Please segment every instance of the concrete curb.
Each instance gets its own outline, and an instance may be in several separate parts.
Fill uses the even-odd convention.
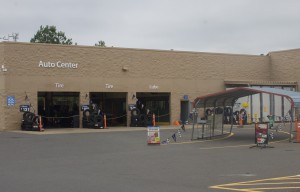
[[[147,128],[145,127],[111,127],[113,128],[102,129],[98,129],[78,128],[61,128],[53,129],[55,128],[49,129],[45,129],[45,130],[41,132],[37,131],[25,131],[19,130],[7,131],[10,132],[26,134],[41,135],[61,134],[71,134],[90,133],[98,133],[117,132],[123,132],[142,131],[147,131]],[[178,126],[160,126],[160,129],[163,130],[170,130],[174,129],[174,130],[178,129]],[[186,128],[189,129],[190,125]]]

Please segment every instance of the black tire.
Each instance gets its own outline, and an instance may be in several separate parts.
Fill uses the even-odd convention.
[[[90,127],[93,128],[98,128],[103,127],[103,125],[104,119],[102,115],[92,115],[90,118]]]
[[[83,118],[82,120],[82,124],[83,128],[89,128],[90,126],[89,127],[90,122],[89,119]]]
[[[91,114],[91,115],[87,117],[88,121],[91,123],[95,123],[96,121],[95,115],[93,114]]]
[[[33,122],[37,124],[39,124],[40,121],[39,116],[34,116],[32,119]]]
[[[33,126],[33,123],[22,123],[22,126]]]
[[[216,113],[214,114],[223,114],[223,108],[219,107],[215,108],[214,112]]]
[[[239,111],[236,111],[232,114],[234,114],[234,117],[233,117],[235,121],[236,121],[238,122],[234,122],[238,124],[239,118]]]
[[[24,112],[23,115],[23,119],[26,119],[26,115],[31,112]]]
[[[232,108],[230,107],[225,107],[224,111],[224,115],[229,116],[230,116],[232,112]]]
[[[92,116],[92,113],[90,109],[86,109],[83,113],[83,117],[88,119],[89,118]]]
[[[98,115],[97,117],[96,115],[96,123],[98,126],[96,127],[100,128],[104,128],[104,117],[102,115]]]
[[[26,113],[25,118],[25,119],[32,120],[33,120],[33,119],[35,116],[35,114],[30,112],[28,113]]]
[[[34,126],[25,125],[21,128],[24,130],[28,131],[32,131],[33,127]]]
[[[26,120],[22,120],[22,124],[33,124],[33,121],[28,119],[24,119]]]
[[[210,109],[206,109],[205,114],[207,116],[211,114],[212,112],[212,110]]]
[[[136,108],[135,107],[132,111],[131,109],[131,117],[133,117],[138,118],[140,114],[140,110]]]
[[[139,114],[139,121],[143,123],[146,123],[147,116],[145,114],[141,114],[140,116]]]
[[[139,118],[137,117],[131,117],[131,121],[130,126],[133,127],[138,127],[139,125]]]

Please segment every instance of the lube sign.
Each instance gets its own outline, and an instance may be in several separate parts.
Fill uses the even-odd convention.
[[[149,85],[149,89],[159,89],[159,86],[155,85]]]
[[[39,67],[46,68],[64,68],[77,69],[78,67],[78,63],[64,62],[60,61],[54,62],[48,62],[50,61],[46,62],[40,61],[38,65]]]

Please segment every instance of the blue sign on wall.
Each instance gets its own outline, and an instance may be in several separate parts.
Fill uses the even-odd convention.
[[[15,97],[13,96],[7,96],[7,106],[15,106]]]
[[[128,104],[129,111],[131,111],[136,108],[136,104]]]
[[[30,110],[30,105],[20,105],[20,112],[29,112]]]
[[[81,107],[81,111],[85,111],[85,110],[89,109],[89,105],[82,105]]]

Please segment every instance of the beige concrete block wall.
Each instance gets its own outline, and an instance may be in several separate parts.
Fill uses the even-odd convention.
[[[0,72],[0,131],[4,130],[5,126],[4,127],[5,121],[4,111],[5,103],[5,77],[3,72]],[[4,63],[4,48],[3,44],[0,44],[0,68]]]
[[[4,114],[5,110],[5,102],[4,104],[5,98],[5,94],[3,89],[1,89],[0,92],[0,109],[1,107],[0,112],[0,131],[4,130],[5,126],[5,112]],[[0,82],[1,80],[0,84],[5,80],[0,76]]]
[[[270,80],[270,71],[269,58],[265,56],[222,54],[191,52],[169,51],[95,47],[21,43],[4,43],[6,65],[10,68],[7,73],[5,86],[8,87],[7,94],[14,94],[19,98],[23,98],[25,92],[30,93],[34,106],[37,106],[36,96],[38,91],[71,91],[83,93],[92,91],[95,92],[127,92],[131,93],[142,92],[167,92],[171,93],[171,122],[180,118],[180,100],[187,94],[192,102],[196,97],[213,92],[224,90],[224,80]],[[40,61],[47,62],[55,62],[59,61],[66,62],[78,63],[78,69],[44,68],[38,66]],[[18,110],[5,109],[9,112],[7,116],[9,123],[8,127],[20,127],[13,117],[18,114]],[[54,83],[59,83],[64,84],[64,88],[57,88]],[[114,89],[107,89],[106,84],[112,84]],[[150,85],[156,85],[158,89],[149,89]],[[23,103],[18,101],[17,106]],[[83,102],[81,97],[80,101]]]
[[[5,114],[5,130],[9,130],[11,129],[15,130],[17,129],[21,129],[21,125],[22,117],[23,113],[19,111],[19,106],[21,105],[28,104],[25,100],[25,94],[24,92],[20,92],[13,90],[8,89],[6,92],[4,100],[5,100],[5,108],[4,106]],[[32,105],[37,111],[37,97],[35,93],[31,92],[27,92],[28,97],[32,103]],[[15,98],[15,106],[7,106],[6,100],[7,98],[7,96],[14,96]],[[32,108],[31,111],[32,112],[33,112]]]
[[[256,78],[269,80],[269,72],[268,57],[264,56],[238,55],[189,52],[166,51],[148,50],[109,48],[74,46],[50,45],[23,43],[7,43],[5,46],[5,57],[14,70],[11,75],[16,76],[28,76],[29,73],[31,76],[56,77],[64,76],[73,77],[89,77],[116,78],[120,80],[131,78],[138,78],[142,79],[147,77],[164,79],[209,80],[220,80],[231,78],[251,80]],[[57,68],[47,69],[37,67],[40,60],[45,61],[62,61],[78,63],[79,65],[78,69],[62,70]],[[128,72],[122,71],[123,66],[128,66]]]
[[[290,50],[274,52],[270,52],[269,54],[271,61],[271,67],[272,75],[271,79],[275,81],[297,81],[297,82],[299,86],[300,80],[300,49],[293,49],[295,50]]]

